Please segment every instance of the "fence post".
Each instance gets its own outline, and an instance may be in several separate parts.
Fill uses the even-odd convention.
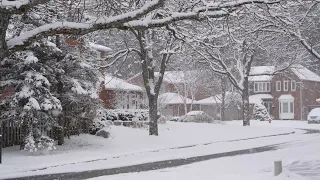
[[[282,161],[280,160],[278,161],[274,161],[274,175],[277,176],[282,173]]]

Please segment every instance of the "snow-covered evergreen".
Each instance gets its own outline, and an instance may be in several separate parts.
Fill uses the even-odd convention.
[[[253,111],[253,117],[255,120],[266,121],[271,120],[271,118],[266,108],[263,104],[254,104]]]

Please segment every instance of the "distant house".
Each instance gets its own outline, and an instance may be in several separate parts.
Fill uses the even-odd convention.
[[[141,109],[144,107],[143,90],[141,87],[131,84],[119,78],[110,75],[106,75],[101,85],[101,89],[99,95],[100,98],[103,102],[104,108],[109,109]]]
[[[258,76],[251,76],[249,80],[250,82],[250,92],[249,103],[254,104],[261,103],[265,105],[270,114],[275,119],[306,119],[309,111],[314,107],[319,105],[316,101],[320,96],[320,76],[319,76],[305,67],[301,65],[295,65],[281,73],[272,76],[268,75]],[[265,73],[271,73],[275,70],[275,66],[257,66],[251,68],[251,75]]]
[[[158,101],[158,106],[162,115],[167,116],[180,116],[186,114],[185,109],[186,107],[188,112],[192,109],[195,110],[198,110],[199,108],[198,106],[194,104],[194,101],[188,98],[186,98],[176,93],[168,92],[160,95],[159,94]]]
[[[194,104],[197,100],[202,99],[208,96],[206,91],[205,84],[201,84],[200,76],[202,72],[195,70],[188,71],[167,71],[164,73],[163,82],[160,89],[159,96],[159,101],[160,105],[163,99],[172,99],[171,101],[166,103],[166,104],[161,111],[162,111],[164,115],[173,116],[179,116],[183,115],[191,110],[198,110],[198,105]],[[128,79],[128,82],[132,83],[141,87],[143,87],[143,80],[142,75],[143,74],[139,73],[134,76]],[[159,77],[159,73],[155,72],[156,79]],[[187,106],[187,112],[185,112],[185,106]]]
[[[191,99],[198,100],[207,97],[207,95],[204,88],[201,88],[206,84],[201,84],[201,72],[196,70],[191,70],[187,71],[166,71],[164,74],[163,80],[159,94],[162,94],[168,92],[172,92],[177,93],[181,95],[187,94],[187,97]],[[143,74],[139,73],[128,79],[128,82],[143,87],[143,80],[142,75]],[[159,76],[159,72],[155,72],[155,77],[158,78]]]
[[[233,92],[226,92],[225,97],[225,106],[224,104],[225,110],[225,119],[228,120],[236,120],[241,119],[242,116],[241,111],[241,97],[239,93]],[[195,102],[199,107],[200,110],[205,112],[212,117],[217,120],[220,120],[221,116],[222,102],[223,99],[221,94],[217,94],[219,95],[212,96]]]

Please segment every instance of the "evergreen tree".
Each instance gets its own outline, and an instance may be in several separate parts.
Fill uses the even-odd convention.
[[[271,119],[269,114],[266,108],[263,104],[255,104],[253,110],[253,117],[255,120],[266,121],[267,121]]]

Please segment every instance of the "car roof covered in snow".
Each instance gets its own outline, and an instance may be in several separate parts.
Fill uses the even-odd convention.
[[[314,116],[315,115],[320,116],[320,108],[315,108],[310,111],[309,116]]]
[[[106,75],[104,81],[104,88],[107,90],[111,90],[128,91],[137,91],[142,92],[143,90],[140,86],[134,85],[129,83],[122,79],[115,77],[111,75]]]
[[[176,93],[168,92],[166,93],[162,93],[164,94],[159,95],[158,100],[160,104],[164,104],[168,105],[173,104],[184,104],[184,99],[183,99],[184,97]],[[185,99],[187,104],[191,104],[192,102],[192,100],[188,98]]]

